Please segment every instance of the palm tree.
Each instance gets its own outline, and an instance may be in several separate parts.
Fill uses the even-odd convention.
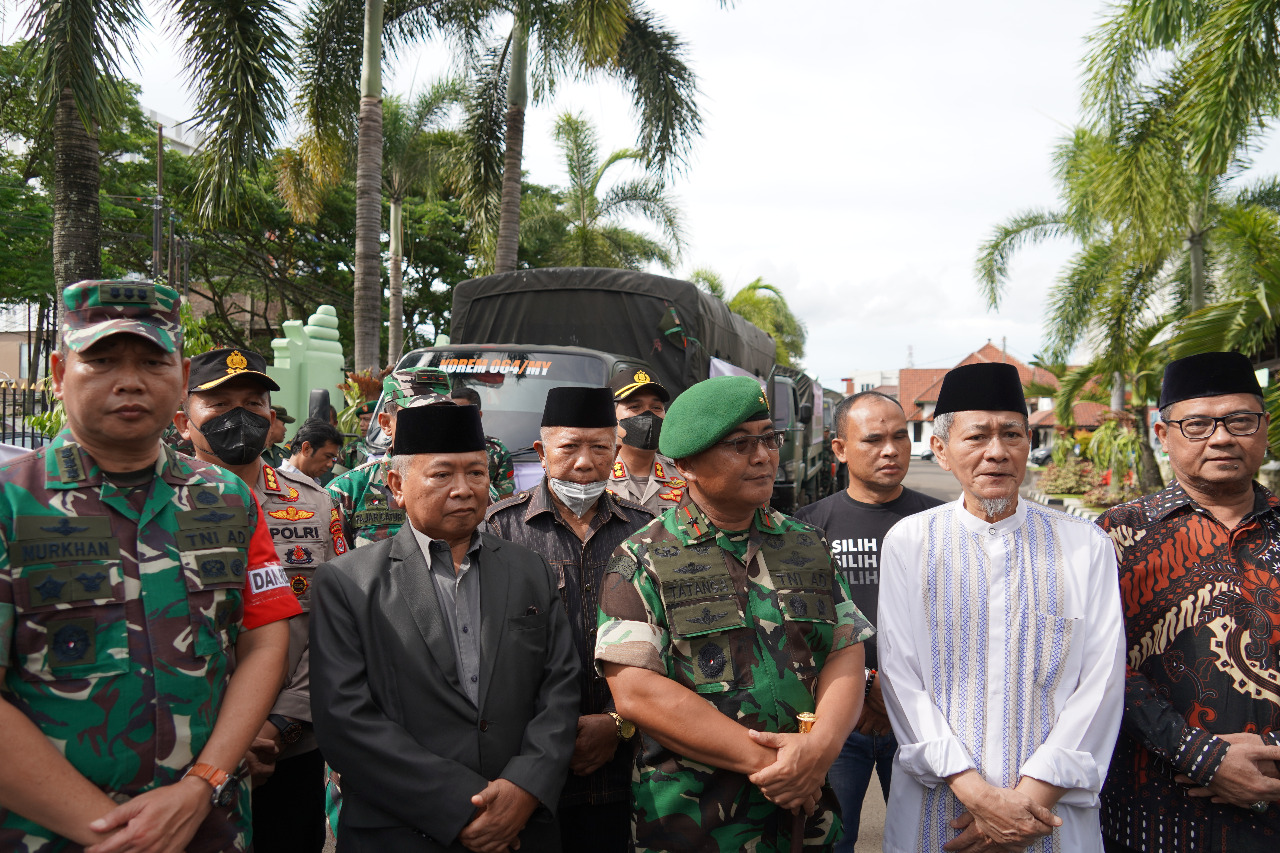
[[[648,263],[656,263],[670,270],[678,258],[683,242],[679,211],[667,194],[660,179],[653,176],[616,183],[601,195],[604,178],[611,168],[620,163],[642,161],[645,156],[632,148],[615,151],[600,162],[597,136],[593,127],[579,115],[565,113],[557,120],[554,137],[564,157],[569,177],[569,187],[558,204],[554,199],[535,206],[529,217],[529,230],[534,233],[544,230],[563,236],[552,252],[553,261],[564,266],[613,267],[639,269]],[[625,227],[618,221],[629,214],[657,224],[664,238],[660,241]]]
[[[486,134],[472,139],[470,146],[474,159],[493,164],[494,152],[502,150],[502,174],[494,267],[498,273],[513,270],[517,263],[521,209],[524,115],[532,96],[534,104],[552,92],[557,81],[565,75],[612,77],[630,88],[641,131],[637,146],[647,163],[660,173],[679,169],[701,124],[694,99],[697,85],[693,74],[681,57],[685,48],[677,36],[662,27],[656,17],[636,0],[506,0],[501,12],[512,15],[514,25],[501,45],[487,52],[485,60],[475,64],[473,107],[480,115],[468,122],[470,129]],[[505,111],[501,125],[490,120],[497,110],[496,96],[504,99]],[[474,198],[469,213],[493,202]]]
[[[409,193],[421,191],[431,195],[444,169],[443,161],[456,143],[453,134],[428,132],[462,96],[461,82],[455,79],[445,79],[434,84],[410,105],[395,96],[386,100],[383,111],[383,185],[390,204],[390,227],[389,234],[390,274],[387,364],[396,364],[403,344],[404,322],[402,276],[403,236],[402,213],[404,200]]]
[[[357,372],[379,368],[382,312],[381,251],[382,123],[382,68],[384,40],[390,48],[444,34],[469,43],[479,37],[481,25],[498,4],[489,0],[311,0],[304,15],[299,105],[305,126],[302,156],[314,182],[323,183],[324,174],[333,175],[333,161],[355,141],[357,194],[354,284],[354,365]]]
[[[795,368],[803,357],[807,331],[804,324],[795,316],[779,288],[758,278],[740,289],[726,301],[726,288],[722,277],[709,268],[697,268],[689,275],[689,280],[700,288],[726,302],[729,309],[771,335],[775,341],[777,364]]]
[[[31,0],[25,15],[28,32],[29,61],[39,70],[38,96],[54,129],[54,275],[59,294],[69,283],[101,275],[101,256],[97,127],[112,118],[122,104],[119,61],[132,53],[139,27],[145,24],[145,12],[136,0]],[[240,200],[240,176],[269,154],[286,111],[285,83],[291,66],[286,4],[277,0],[179,0],[171,9],[176,30],[184,34],[184,51],[197,97],[196,120],[208,139],[203,152],[200,184],[205,219],[214,220],[233,214]]]

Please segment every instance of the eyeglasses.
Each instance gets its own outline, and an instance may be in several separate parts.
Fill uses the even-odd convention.
[[[1229,434],[1237,436],[1245,436],[1255,434],[1260,427],[1264,412],[1236,412],[1223,417],[1195,416],[1177,420],[1169,420],[1165,422],[1177,425],[1185,437],[1192,440],[1203,440],[1209,438],[1217,429],[1218,424],[1222,425]]]
[[[723,440],[717,443],[723,446],[732,447],[737,454],[744,455],[750,453],[754,453],[756,448],[761,445],[765,446],[768,450],[779,450],[785,440],[785,433],[778,431],[756,435],[745,435]]]

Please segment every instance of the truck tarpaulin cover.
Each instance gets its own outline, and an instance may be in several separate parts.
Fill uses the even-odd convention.
[[[517,271],[465,281],[455,287],[450,335],[451,344],[507,344],[576,346],[643,359],[653,366],[661,382],[674,394],[707,377],[711,357],[730,362],[758,376],[767,377],[774,365],[775,349],[772,337],[728,310],[723,301],[684,281],[635,271],[588,268],[555,268]]]

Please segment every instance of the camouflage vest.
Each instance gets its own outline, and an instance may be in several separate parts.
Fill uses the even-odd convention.
[[[668,657],[669,677],[704,695],[766,688],[760,678],[768,678],[779,700],[786,692],[785,704],[812,707],[817,673],[822,662],[797,631],[785,630],[787,623],[826,623],[834,627],[836,617],[829,557],[819,538],[804,530],[789,529],[779,534],[762,534],[761,552],[770,568],[767,578],[754,578],[712,540],[683,545],[672,539],[653,544],[647,555],[658,579],[668,627],[678,653]],[[735,717],[738,703],[726,697],[708,697],[723,711]],[[778,677],[775,673],[793,671],[800,680]],[[787,688],[802,684],[809,696]],[[735,573],[745,581],[741,592]],[[771,660],[759,660],[761,652]]]

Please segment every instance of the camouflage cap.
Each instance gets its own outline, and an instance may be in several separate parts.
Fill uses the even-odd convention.
[[[146,338],[170,353],[181,352],[182,334],[179,316],[180,297],[177,292],[168,286],[142,281],[112,280],[85,280],[69,286],[63,291],[64,313],[62,338],[67,350],[80,351],[111,335],[125,333],[137,335]]]
[[[441,403],[451,403],[449,375],[444,370],[428,367],[417,367],[394,371],[384,379],[384,388],[388,401],[402,408],[413,408]]]

